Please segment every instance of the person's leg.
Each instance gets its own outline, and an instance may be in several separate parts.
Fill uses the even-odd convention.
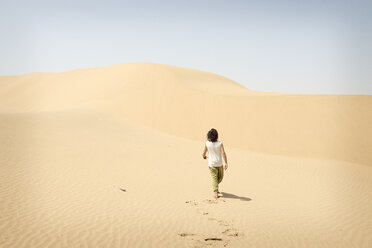
[[[224,171],[223,166],[219,166],[221,167],[216,167],[218,171],[218,175],[217,178],[218,184],[221,183],[224,175]],[[218,194],[222,194],[221,191],[220,193],[218,189],[217,192]]]
[[[218,189],[218,169],[215,167],[209,167],[209,169],[211,174],[212,180],[212,187],[214,192],[217,193]]]
[[[224,175],[224,171],[223,166],[219,166],[221,167],[217,167],[218,171],[218,184],[221,183]]]

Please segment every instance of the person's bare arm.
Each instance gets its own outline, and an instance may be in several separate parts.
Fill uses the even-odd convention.
[[[227,158],[224,148],[223,144],[222,143],[220,148],[221,150],[221,154],[225,162],[225,170],[227,170],[228,166]]]
[[[205,145],[204,150],[202,156],[205,160],[207,157],[206,156],[207,148]]]

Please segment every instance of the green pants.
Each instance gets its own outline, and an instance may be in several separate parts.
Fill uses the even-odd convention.
[[[212,181],[212,186],[214,191],[218,189],[219,182],[220,184],[222,180],[224,175],[224,171],[223,166],[219,166],[221,167],[209,167],[210,173],[211,173]]]

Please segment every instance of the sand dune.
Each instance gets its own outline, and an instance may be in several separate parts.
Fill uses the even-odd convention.
[[[33,73],[21,76],[0,77],[0,220],[0,247],[372,247],[372,152],[372,128],[372,96],[295,95],[259,92],[252,91],[224,77],[211,73],[179,67],[146,63],[131,63],[99,68],[83,69],[58,73]],[[205,134],[212,126],[218,129],[225,144],[230,166],[222,184],[223,197],[214,202],[211,197],[209,172],[201,155]]]
[[[146,63],[130,63],[101,68],[77,70],[60,73],[33,73],[22,76],[0,78],[0,106],[3,111],[14,112],[53,111],[63,109],[72,109],[80,106],[103,109],[107,112],[118,113],[135,122],[172,134],[196,140],[204,140],[205,132],[212,126],[224,133],[224,139],[230,146],[247,150],[272,154],[333,159],[372,165],[372,154],[369,149],[372,145],[372,110],[372,96],[334,95],[294,95],[254,92],[224,77],[206,72],[172,66]]]

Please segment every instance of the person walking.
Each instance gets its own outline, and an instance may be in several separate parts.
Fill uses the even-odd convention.
[[[224,168],[226,171],[228,167],[227,158],[222,141],[218,140],[218,133],[216,129],[213,128],[207,132],[207,139],[202,156],[205,160],[207,158],[206,154],[208,151],[208,166],[211,174],[212,180],[213,196],[216,200],[221,193],[219,191],[219,185],[222,181],[224,174]],[[223,166],[222,158],[226,164]]]

